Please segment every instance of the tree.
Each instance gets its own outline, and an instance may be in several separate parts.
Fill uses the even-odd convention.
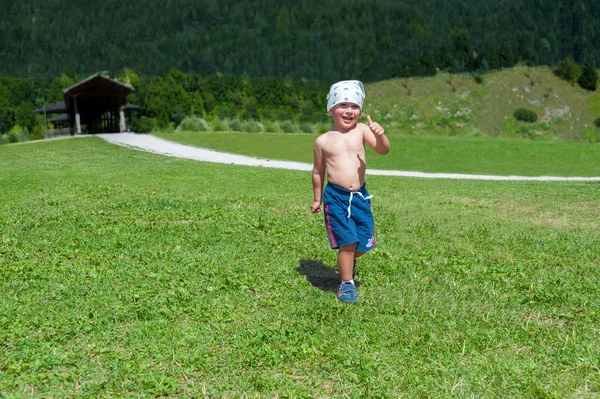
[[[581,74],[581,68],[575,61],[571,56],[567,56],[557,67],[554,71],[556,75],[564,80],[569,82],[574,85],[578,80]]]
[[[9,89],[5,85],[0,82],[0,135],[6,133],[10,130],[14,123],[12,106],[11,101],[11,94]]]
[[[580,86],[585,89],[591,91],[595,91],[598,86],[598,74],[595,68],[588,64],[584,64],[581,71],[581,74],[577,81]]]
[[[19,106],[15,108],[14,112],[15,120],[15,124],[19,125],[29,131],[37,124],[36,115],[34,112],[34,105],[30,102],[22,102]]]

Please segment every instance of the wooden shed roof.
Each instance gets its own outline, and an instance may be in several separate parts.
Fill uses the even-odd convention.
[[[56,103],[49,105],[48,104],[45,108],[46,113],[52,114],[59,113],[66,113],[67,111],[66,105],[64,101],[62,102]],[[44,107],[36,109],[35,110],[34,112],[39,113],[44,113]]]
[[[94,94],[100,92],[118,93],[127,95],[136,90],[131,87],[115,80],[104,76],[100,74],[95,74],[67,88],[63,89],[63,93],[73,95],[80,93],[83,94]]]

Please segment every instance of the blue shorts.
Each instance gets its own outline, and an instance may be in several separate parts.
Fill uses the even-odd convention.
[[[323,194],[324,219],[330,244],[332,249],[336,249],[342,246],[357,243],[356,251],[364,252],[368,252],[376,247],[374,228],[374,221],[371,209],[371,197],[366,189],[366,184],[356,191],[351,191],[334,184],[328,183],[325,188]]]

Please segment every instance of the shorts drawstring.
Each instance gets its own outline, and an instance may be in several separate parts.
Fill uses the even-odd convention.
[[[359,196],[365,201],[372,198],[373,196],[374,195],[370,195],[366,197],[364,197],[362,193],[358,191],[354,191],[353,193],[351,190],[350,194],[349,201],[347,218],[349,219],[351,216],[351,208],[353,196],[355,194],[361,195]]]

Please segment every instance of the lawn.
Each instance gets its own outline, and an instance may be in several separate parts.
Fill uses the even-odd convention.
[[[379,247],[358,262],[359,304],[346,306],[335,299],[335,252],[328,249],[321,216],[308,213],[313,194],[307,172],[240,167],[179,160],[114,146],[94,137],[0,147],[0,397],[178,397],[451,398],[600,398],[600,268],[600,183],[581,182],[501,182],[369,176]]]
[[[378,169],[434,172],[538,176],[600,176],[600,145],[595,144],[560,141],[538,141],[526,139],[496,139],[485,137],[476,138],[411,136],[392,134],[388,136],[392,146],[392,152],[386,157],[379,156],[368,148],[367,161],[369,168]],[[265,158],[281,159],[312,163],[312,148],[317,135],[305,134],[273,133],[191,132],[158,132],[153,134],[163,138],[191,145]]]

